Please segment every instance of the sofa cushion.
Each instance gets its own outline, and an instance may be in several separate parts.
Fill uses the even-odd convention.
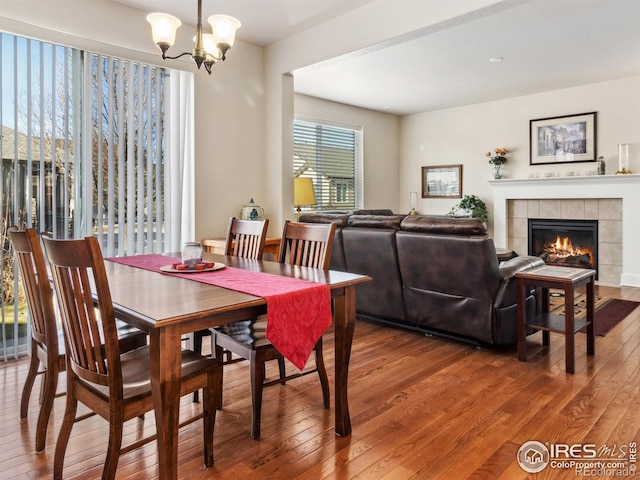
[[[401,223],[400,229],[408,232],[457,235],[487,235],[487,226],[480,219],[472,218],[461,218],[442,216],[413,215],[404,217]]]
[[[383,229],[390,229],[396,231],[400,229],[400,225],[405,216],[403,215],[353,215],[348,218],[347,223],[349,227]]]
[[[394,215],[393,211],[389,209],[359,209],[361,210],[357,210],[351,211],[352,215],[378,215],[387,216]]]

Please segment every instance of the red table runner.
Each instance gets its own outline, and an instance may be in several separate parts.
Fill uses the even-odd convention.
[[[326,285],[293,278],[229,267],[211,272],[180,274],[161,272],[160,267],[181,261],[180,259],[158,254],[147,254],[134,256],[107,258],[106,260],[221,287],[265,298],[267,303],[267,339],[288,359],[299,369],[303,369],[316,342],[332,322],[330,288]]]

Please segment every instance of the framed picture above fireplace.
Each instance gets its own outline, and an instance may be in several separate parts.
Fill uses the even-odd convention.
[[[578,114],[530,120],[530,165],[588,162],[596,162],[596,128],[597,112]]]

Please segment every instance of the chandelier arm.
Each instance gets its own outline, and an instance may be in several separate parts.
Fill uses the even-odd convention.
[[[176,56],[169,56],[164,53],[163,52],[162,58],[166,60],[167,59],[177,59],[182,57],[186,55],[191,55],[191,52],[184,52]]]

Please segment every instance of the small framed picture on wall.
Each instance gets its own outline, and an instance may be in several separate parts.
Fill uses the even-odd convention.
[[[422,166],[422,198],[462,198],[462,164],[458,165]]]

